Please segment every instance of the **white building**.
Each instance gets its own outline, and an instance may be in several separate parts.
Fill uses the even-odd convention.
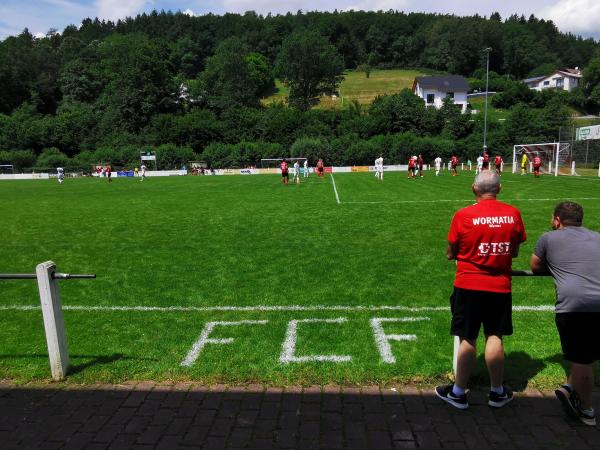
[[[560,69],[547,76],[534,77],[523,80],[524,83],[528,85],[531,89],[539,91],[546,89],[555,89],[571,91],[578,86],[582,77],[581,70],[577,67],[574,69]]]
[[[443,102],[446,97],[450,97],[453,101],[455,105],[460,106],[462,113],[465,113],[467,108],[467,94],[469,87],[467,80],[463,77],[458,75],[445,75],[443,76],[424,76],[416,77],[413,84],[413,93],[421,98],[425,101],[426,106],[432,106],[439,109],[443,106]]]

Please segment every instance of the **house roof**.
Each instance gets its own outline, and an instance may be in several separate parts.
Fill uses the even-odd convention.
[[[417,83],[423,89],[435,89],[442,92],[455,91],[469,91],[469,86],[467,81],[463,76],[457,75],[446,75],[442,76],[420,76],[415,78],[415,87]]]
[[[528,78],[521,81],[524,83],[529,83],[541,80],[547,77],[545,76],[540,76],[536,77]]]

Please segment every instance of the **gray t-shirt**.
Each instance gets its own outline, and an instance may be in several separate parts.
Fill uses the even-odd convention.
[[[556,313],[579,312],[600,312],[600,234],[582,227],[569,227],[549,232],[542,235],[536,245],[534,254],[545,261],[555,281],[556,289]]]

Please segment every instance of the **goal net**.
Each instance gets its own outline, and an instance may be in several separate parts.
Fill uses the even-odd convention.
[[[570,143],[562,142],[555,142],[553,143],[527,144],[522,144],[514,145],[513,154],[513,173],[518,173],[521,169],[523,154],[526,158],[526,168],[527,172],[532,171],[533,159],[536,155],[542,159],[541,172],[557,176],[560,175],[576,175],[572,162],[571,147]]]

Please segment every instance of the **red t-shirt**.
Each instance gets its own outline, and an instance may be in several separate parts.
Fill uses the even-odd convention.
[[[506,293],[511,291],[512,250],[527,239],[520,212],[514,207],[496,200],[483,200],[475,204],[461,209],[454,215],[448,237],[449,244],[458,244],[456,276],[454,286],[465,289]]]
[[[458,158],[456,156],[452,156],[451,159],[451,164],[452,166],[456,166],[458,162]]]
[[[317,165],[318,168],[323,168],[324,163],[323,162],[322,160],[318,160]]]
[[[410,158],[408,164],[410,168],[416,167],[416,161],[412,158]]]
[[[500,156],[496,156],[495,159],[495,165],[499,166],[502,162],[502,158]]]
[[[538,156],[537,156],[533,158],[533,163],[534,167],[539,167],[541,164],[541,158]]]
[[[489,155],[486,153],[484,153],[483,156],[483,160],[484,164],[485,162],[489,162]]]
[[[281,166],[281,170],[283,174],[284,173],[288,172],[288,163],[284,161],[283,163],[282,161],[280,168]]]

